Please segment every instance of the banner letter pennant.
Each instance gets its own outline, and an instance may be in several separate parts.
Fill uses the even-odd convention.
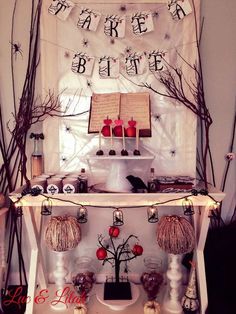
[[[192,11],[191,4],[190,6],[189,0],[169,0],[167,5],[168,7],[168,9],[171,14],[173,19],[175,20],[179,20],[183,19],[186,15],[190,14]]]
[[[48,10],[49,13],[55,15],[62,20],[66,20],[69,15],[71,11],[74,6],[74,3],[68,0],[53,0],[53,1],[49,7]]]
[[[148,52],[148,56],[149,70],[152,72],[162,71],[164,69],[163,58],[165,54],[165,53],[155,50]]]
[[[104,56],[99,59],[99,74],[100,78],[117,78],[119,75],[119,59],[117,58],[113,58],[109,56]]]
[[[143,74],[145,70],[146,65],[146,61],[144,56],[143,54],[133,53],[126,57],[125,62],[126,69],[126,73],[130,76],[133,76]]]
[[[83,53],[80,52],[80,53],[75,54],[74,58],[73,58],[71,70],[75,73],[80,74],[87,76],[91,76],[92,73],[95,60],[95,58],[93,57],[88,56],[87,54]]]
[[[96,31],[101,17],[101,13],[97,12],[94,11],[88,8],[82,8],[80,12],[79,18],[77,24],[78,27],[83,29],[92,31]]]
[[[125,19],[126,18],[115,15],[110,15],[106,16],[104,24],[104,32],[107,36],[119,38],[123,38],[125,35]]]
[[[152,14],[152,13],[148,11],[143,11],[145,12],[139,12],[132,15],[131,19],[131,23],[134,35],[140,35],[153,31],[154,29]]]

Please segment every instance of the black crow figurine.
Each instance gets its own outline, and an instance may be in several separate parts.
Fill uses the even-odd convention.
[[[137,193],[146,193],[148,190],[147,186],[145,184],[142,180],[141,178],[133,176],[134,175],[130,175],[125,178],[129,181],[133,188],[132,187],[132,192]]]

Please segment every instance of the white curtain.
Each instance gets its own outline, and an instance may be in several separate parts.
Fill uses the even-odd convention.
[[[61,99],[64,106],[70,102],[70,113],[76,113],[89,110],[91,93],[129,92],[148,91],[147,89],[138,87],[137,83],[148,83],[158,90],[165,91],[153,74],[147,69],[144,74],[132,77],[128,81],[124,76],[124,62],[125,51],[130,48],[132,52],[147,52],[153,50],[159,50],[165,52],[165,57],[171,65],[181,65],[188,81],[191,79],[191,74],[185,62],[179,57],[178,53],[189,62],[193,64],[196,58],[195,26],[193,13],[178,21],[172,19],[165,3],[134,3],[125,5],[126,10],[122,9],[120,4],[105,3],[101,4],[88,3],[84,4],[76,3],[68,18],[64,22],[56,16],[47,12],[52,0],[44,0],[43,5],[41,36],[41,65],[43,93],[47,93],[49,89],[56,94],[61,93]],[[167,98],[150,91],[151,107],[152,138],[141,138],[142,148],[155,156],[154,160],[144,162],[130,161],[129,167],[131,174],[135,174],[145,178],[145,173],[152,165],[158,175],[189,175],[195,177],[196,159],[196,116],[182,105]],[[85,166],[96,182],[96,178],[106,174],[109,168],[109,163],[103,161],[97,162],[92,162],[89,157],[98,149],[98,135],[87,134],[89,113],[70,118],[51,118],[46,120],[44,124],[44,132],[45,136],[44,147],[45,165],[46,171],[54,172],[61,171],[78,171]],[[130,22],[130,18],[133,13],[151,10],[153,17],[154,31],[138,36],[133,34]],[[121,65],[121,73],[117,79],[101,79],[98,74],[98,58],[106,55],[119,58]],[[126,23],[124,38],[114,39],[105,35],[103,29],[106,14],[125,15]],[[88,55],[95,58],[95,65],[91,77],[76,74],[71,71],[72,60],[76,52],[84,52]],[[77,27],[78,18],[81,7],[87,7],[102,14],[96,32],[83,30]],[[195,1],[198,19],[200,0]],[[133,142],[129,141],[127,149],[132,149]]]

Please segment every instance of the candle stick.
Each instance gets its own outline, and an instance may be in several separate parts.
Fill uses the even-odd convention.
[[[109,152],[109,155],[116,155],[116,153],[114,149],[113,148],[113,138],[112,127],[110,124],[110,140],[111,148]]]
[[[100,127],[99,134],[99,150],[101,150],[101,129]]]
[[[125,132],[124,125],[122,125],[122,136],[123,146],[123,150],[127,149],[126,148],[125,141]]]
[[[136,146],[134,151],[133,154],[138,156],[139,154],[140,156],[139,145],[139,129],[140,128],[136,127]]]
[[[101,148],[101,136],[102,126],[99,130],[99,149],[96,153],[96,155],[103,155],[103,150]]]
[[[128,151],[126,150],[125,137],[125,129],[123,124],[122,126],[122,141],[123,145],[121,153],[122,156],[127,156],[128,155]]]
[[[136,150],[139,150],[139,129],[140,128],[136,127]]]

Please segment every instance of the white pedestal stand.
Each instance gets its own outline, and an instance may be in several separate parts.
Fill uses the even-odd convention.
[[[183,312],[182,307],[180,302],[181,284],[181,280],[182,276],[180,262],[180,255],[169,254],[169,267],[167,273],[167,277],[169,281],[169,283],[170,291],[168,291],[167,300],[163,302],[165,303],[163,305],[163,309],[165,313],[182,314]]]
[[[65,266],[65,260],[64,256],[66,252],[55,252],[56,254],[57,259],[56,264],[56,268],[54,272],[53,273],[55,280],[56,290],[55,297],[53,301],[55,300],[51,306],[54,310],[65,311],[67,308],[67,304],[65,303],[63,303],[63,299],[59,297],[62,293],[66,280],[65,278],[68,273],[68,269]],[[59,301],[60,298],[60,302],[56,302],[57,299]]]
[[[109,191],[120,192],[130,192],[132,187],[126,178],[127,174],[127,169],[126,160],[122,159],[112,159],[111,164],[110,170],[106,181],[105,188],[105,189]]]

